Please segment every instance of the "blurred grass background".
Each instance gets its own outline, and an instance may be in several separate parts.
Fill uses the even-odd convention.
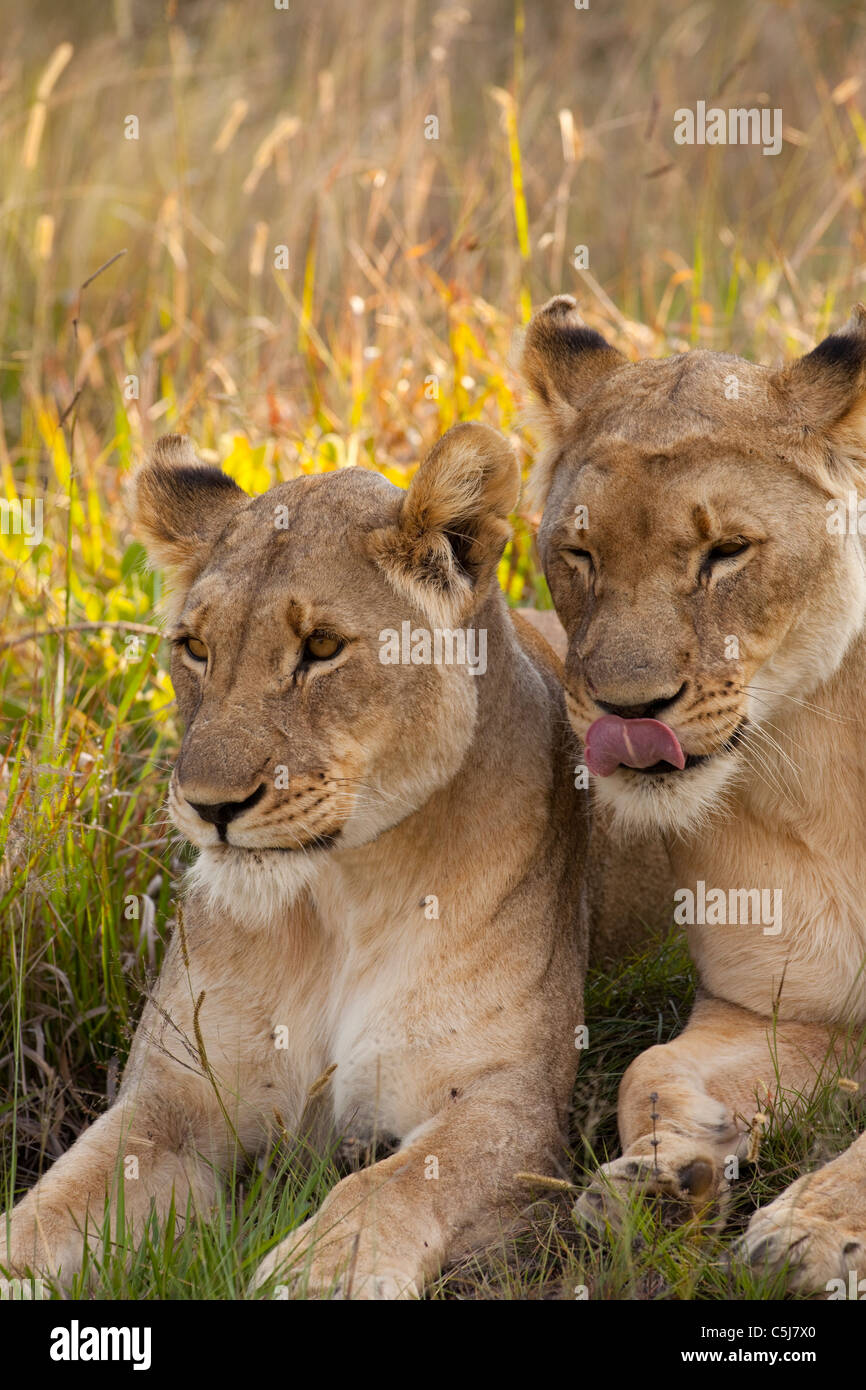
[[[481,418],[509,433],[525,465],[532,458],[508,357],[514,331],[550,293],[574,292],[586,319],[635,358],[705,345],[771,361],[807,349],[865,294],[866,14],[858,3],[622,0],[614,7],[479,0],[464,5],[296,0],[284,11],[265,0],[37,4],[5,14],[0,59],[0,497],[44,499],[43,542],[0,533],[0,1174],[7,1194],[27,1187],[112,1096],[143,991],[173,920],[172,876],[179,867],[160,805],[177,732],[165,654],[151,625],[159,578],[146,574],[121,504],[122,479],[157,434],[179,429],[251,491],[300,473],[360,464],[404,484],[424,452],[454,420]],[[583,1070],[576,1121],[613,1146],[616,1077],[638,1049],[675,1031],[691,987],[687,962],[669,974],[663,952],[636,1006],[633,972],[592,986],[609,1022]],[[673,143],[674,110],[704,100],[708,105],[782,108],[785,146],[775,158],[754,147],[683,147]],[[511,602],[550,603],[532,557],[532,517],[518,516],[500,576]],[[518,1265],[542,1292],[566,1255]],[[510,1296],[513,1277],[478,1274],[485,1296]]]

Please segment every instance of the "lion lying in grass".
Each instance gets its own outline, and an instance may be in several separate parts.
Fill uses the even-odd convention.
[[[866,745],[866,575],[856,496],[866,468],[866,309],[858,305],[848,325],[791,366],[777,371],[703,350],[633,365],[579,320],[574,300],[562,295],[535,315],[524,343],[523,370],[536,402],[536,424],[544,445],[534,472],[537,500],[544,508],[538,545],[557,611],[566,629],[565,690],[571,724],[584,743],[596,797],[624,833],[657,828],[666,838],[677,886],[670,912],[686,925],[701,984],[698,1003],[681,1037],[641,1054],[624,1075],[618,1104],[623,1157],[608,1165],[578,1205],[584,1221],[599,1226],[622,1210],[617,1200],[639,1185],[668,1195],[687,1213],[720,1198],[748,1147],[755,1117],[806,1110],[819,1077],[862,1074],[859,1055],[866,1015]],[[754,1214],[738,1254],[762,1269],[786,1273],[791,1287],[819,1290],[866,1271],[866,1136]]]
[[[168,793],[172,821],[199,850],[184,915],[135,1038],[119,1097],[15,1208],[0,1265],[71,1277],[82,1261],[85,1226],[100,1227],[106,1196],[139,1236],[151,1211],[206,1211],[236,1157],[266,1154],[280,1127],[396,1141],[396,1153],[338,1183],[316,1215],[265,1255],[256,1280],[298,1278],[302,1289],[368,1298],[412,1296],[444,1265],[502,1232],[526,1198],[514,1176],[522,1168],[554,1172],[562,1150],[575,1071],[587,942],[586,894],[574,889],[585,858],[586,817],[573,789],[574,759],[555,660],[540,638],[507,610],[495,577],[520,483],[516,461],[505,440],[481,425],[460,425],[435,446],[405,493],[362,468],[296,479],[253,500],[178,437],[161,439],[135,481],[136,507],[151,556],[171,577],[172,678],[187,729]],[[432,660],[423,634],[458,630],[479,660]],[[409,621],[410,660],[382,659]]]

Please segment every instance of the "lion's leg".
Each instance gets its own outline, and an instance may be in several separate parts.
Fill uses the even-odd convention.
[[[803,1291],[825,1291],[838,1296],[862,1298],[866,1293],[866,1281],[860,1290],[859,1281],[866,1278],[866,1134],[861,1137],[833,1161],[793,1183],[779,1197],[754,1213],[746,1233],[735,1249],[735,1256],[752,1264],[759,1272],[787,1270],[788,1287]]]
[[[667,1195],[684,1216],[724,1198],[734,1167],[732,1160],[746,1156],[756,1115],[767,1115],[783,1100],[788,1114],[806,1101],[824,1069],[837,1065],[829,1031],[819,1025],[779,1023],[718,1000],[704,999],[697,1004],[684,1032],[670,1043],[653,1047],[639,1056],[626,1071],[619,1091],[619,1124],[624,1156],[606,1165],[578,1202],[577,1213],[586,1224],[597,1227],[618,1217],[618,1202],[637,1185]]]
[[[537,1075],[522,1074],[485,1082],[484,1092],[463,1096],[407,1137],[399,1152],[365,1170],[346,1177],[331,1192],[316,1215],[279,1244],[261,1263],[255,1280],[258,1288],[273,1275],[284,1281],[297,1279],[308,1292],[366,1299],[417,1297],[424,1285],[448,1263],[497,1236],[516,1220],[527,1195],[514,1176],[522,1169],[551,1171],[558,1142],[558,1121],[549,1083]]]
[[[219,956],[211,962],[199,939],[192,939],[189,964],[185,938],[176,933],[167,953],[157,988],[138,1025],[117,1100],[48,1171],[8,1215],[0,1215],[0,1267],[15,1275],[27,1269],[68,1279],[82,1266],[85,1236],[93,1249],[99,1247],[108,1199],[113,1235],[120,1220],[137,1242],[152,1211],[162,1219],[172,1206],[182,1221],[188,1209],[207,1210],[214,1198],[219,1174],[229,1171],[234,1157],[255,1154],[268,1142],[275,1105],[291,1132],[299,1121],[304,1097],[291,1073],[268,1070],[269,1033],[261,1033],[256,980],[227,988]]]
[[[196,1209],[210,1205],[216,1188],[212,1163],[224,1164],[227,1147],[227,1133],[218,1112],[209,1114],[167,1084],[159,1087],[152,1078],[149,1086],[118,1102],[88,1128],[5,1218],[0,1217],[0,1266],[15,1275],[27,1269],[61,1278],[65,1283],[82,1265],[85,1230],[93,1247],[98,1244],[108,1197],[112,1216],[112,1235],[122,1210],[124,1226],[139,1238],[151,1210],[165,1217],[173,1197],[177,1213],[184,1216],[189,1198]]]

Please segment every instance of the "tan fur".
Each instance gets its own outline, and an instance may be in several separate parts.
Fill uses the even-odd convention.
[[[567,639],[564,628],[553,610],[519,609],[515,611],[520,619],[540,635],[555,654],[560,664],[564,661],[567,650]]]
[[[183,917],[137,1031],[118,1100],[53,1167],[13,1212],[6,1266],[72,1274],[81,1261],[85,1220],[101,1223],[104,1199],[123,1186],[126,1217],[138,1236],[150,1209],[206,1210],[235,1157],[265,1154],[280,1132],[397,1142],[395,1154],[339,1182],[318,1214],[267,1254],[257,1278],[304,1276],[310,1289],[363,1297],[412,1296],[444,1265],[497,1235],[517,1218],[526,1194],[513,1175],[524,1168],[555,1172],[563,1150],[581,1021],[588,920],[579,885],[586,853],[586,799],[573,793],[574,751],[552,653],[511,620],[494,578],[519,484],[515,460],[504,441],[482,426],[460,426],[435,447],[406,494],[361,468],[292,481],[254,500],[196,461],[185,441],[162,441],[135,482],[138,518],[154,559],[173,576],[172,675],[186,731],[171,781],[169,805],[176,826],[199,850]],[[381,632],[446,617],[487,635],[487,673],[447,664],[382,664]],[[330,661],[304,665],[307,637],[319,629],[347,638]],[[208,648],[204,668],[182,646],[190,634]],[[139,1178],[124,1181],[124,1158],[138,1160]]]
[[[550,354],[550,382],[538,486],[546,504],[538,541],[554,602],[568,634],[564,684],[570,720],[581,739],[606,706],[663,720],[676,732],[684,752],[707,760],[660,776],[620,768],[593,786],[622,836],[656,827],[666,835],[678,889],[781,890],[780,924],[692,925],[687,931],[704,993],[683,1036],[636,1059],[620,1087],[620,1128],[624,1152],[579,1203],[584,1220],[595,1224],[618,1207],[610,1198],[639,1182],[681,1199],[684,1211],[724,1196],[732,1158],[748,1153],[756,1113],[771,1122],[802,1109],[820,1078],[861,1074],[860,1048],[866,1017],[866,757],[863,750],[863,699],[866,680],[866,566],[859,534],[835,534],[828,526],[828,502],[863,484],[866,389],[866,311],[859,305],[847,326],[790,367],[775,370],[707,351],[630,365],[581,334],[575,302],[563,297],[541,310],[527,336],[527,376],[535,387]],[[866,1146],[862,1139],[814,1178],[806,1178],[753,1218],[742,1253],[760,1265],[789,1266],[792,1286],[819,1289],[851,1268],[866,1274]],[[751,543],[741,555],[709,561],[712,548],[738,537]]]

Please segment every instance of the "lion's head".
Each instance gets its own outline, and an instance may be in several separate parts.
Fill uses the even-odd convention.
[[[516,460],[505,440],[483,425],[458,425],[433,448],[405,493],[375,473],[359,468],[294,479],[252,499],[219,469],[201,464],[188,440],[173,435],[160,440],[134,480],[134,508],[152,560],[169,574],[171,674],[186,732],[171,780],[168,806],[175,825],[200,851],[193,878],[218,906],[249,924],[273,922],[332,852],[362,847],[413,812],[455,775],[473,739],[477,716],[480,637],[492,605],[503,603],[494,579],[520,483]]]
[[[562,296],[550,301],[531,321],[523,347],[522,370],[535,399],[534,422],[542,444],[534,475],[535,498],[544,509],[538,538],[542,563],[569,641],[565,669],[567,707],[573,726],[584,741],[597,793],[623,827],[682,830],[701,823],[719,805],[732,778],[760,765],[762,744],[775,740],[774,724],[832,674],[864,621],[866,578],[858,527],[844,524],[866,459],[862,427],[866,384],[866,310],[859,305],[844,329],[792,364],[778,371],[707,350],[633,364],[580,321],[573,298]]]

